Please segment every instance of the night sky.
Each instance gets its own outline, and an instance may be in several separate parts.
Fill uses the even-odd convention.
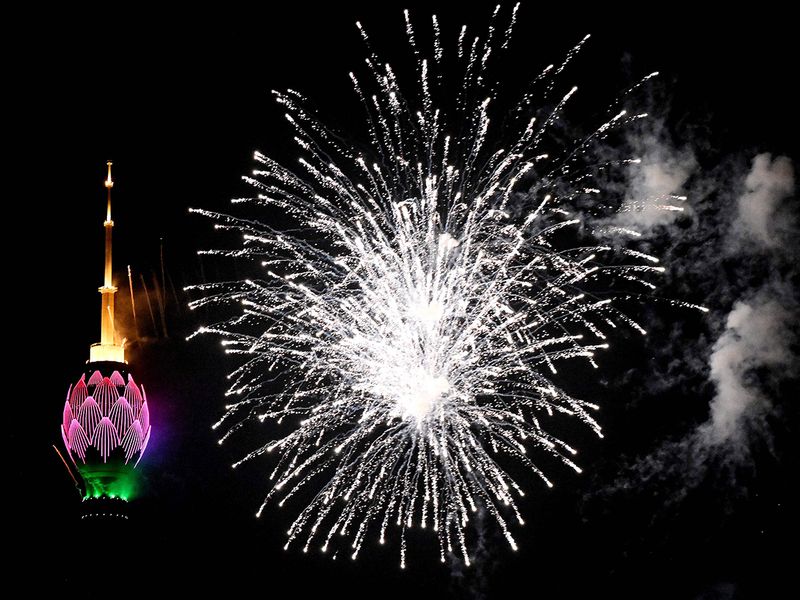
[[[603,441],[569,421],[557,434],[580,448],[583,474],[550,464],[557,486],[551,491],[531,479],[521,508],[528,525],[515,531],[521,549],[514,553],[488,520],[479,538],[473,531],[475,567],[440,565],[433,536],[411,534],[408,569],[398,569],[398,545],[368,547],[356,562],[281,547],[297,506],[270,507],[259,521],[252,517],[268,487],[266,460],[234,471],[229,466],[261,439],[253,430],[220,448],[209,426],[222,414],[225,374],[235,365],[213,340],[184,341],[206,316],[188,313],[183,285],[248,275],[250,266],[199,260],[195,252],[221,242],[207,221],[187,214],[188,206],[225,210],[231,198],[251,193],[239,177],[251,171],[254,149],[287,163],[295,157],[288,129],[269,93],[270,89],[300,89],[334,125],[363,139],[363,123],[346,73],[362,66],[364,53],[354,22],[364,23],[381,55],[396,65],[410,60],[403,33],[402,8],[421,21],[435,11],[450,38],[461,24],[484,26],[494,3],[462,9],[391,2],[365,4],[290,3],[284,8],[251,10],[229,7],[168,13],[129,4],[103,16],[70,6],[25,22],[27,43],[13,74],[21,76],[21,117],[31,151],[22,161],[35,169],[24,196],[12,200],[42,236],[32,252],[7,250],[7,259],[23,266],[23,285],[7,284],[6,293],[35,300],[8,321],[25,318],[33,324],[25,356],[12,357],[12,428],[6,428],[6,484],[18,505],[7,513],[14,572],[34,586],[55,585],[86,592],[102,581],[146,591],[218,589],[274,597],[278,588],[300,598],[317,591],[336,597],[575,597],[590,594],[644,598],[725,598],[786,597],[796,594],[796,533],[797,409],[789,392],[796,379],[768,380],[771,411],[748,442],[746,458],[713,459],[699,472],[678,452],[670,469],[646,469],[707,418],[714,389],[701,367],[735,298],[719,292],[718,273],[671,274],[664,294],[702,303],[711,298],[711,325],[695,313],[654,308],[647,313],[653,332],[646,340],[623,334],[597,377],[581,368],[567,374],[573,394],[602,404]],[[671,5],[643,6],[643,17],[621,7],[586,15],[571,7],[545,9],[523,2],[511,62],[503,66],[503,77],[519,84],[564,54],[588,32],[594,37],[566,78],[587,91],[577,114],[593,120],[625,85],[657,69],[663,74],[657,98],[674,145],[695,147],[698,173],[746,172],[759,152],[798,158],[796,100],[788,90],[796,74],[795,32],[780,13],[723,15],[717,21]],[[157,308],[153,320],[137,294],[140,339],[131,342],[130,365],[148,390],[155,436],[142,464],[145,490],[126,529],[112,535],[84,529],[78,520],[79,499],[50,444],[61,445],[58,427],[66,388],[78,378],[99,331],[97,286],[101,283],[105,160],[114,160],[115,277],[123,284],[125,264],[156,293],[162,250],[167,284],[163,322]],[[765,257],[745,274],[726,262],[732,282],[763,277]],[[790,287],[798,281],[790,261],[774,270]],[[677,242],[665,249],[670,256],[693,256]],[[644,383],[666,375],[675,383],[658,387]],[[88,18],[105,20],[107,29],[87,26]],[[48,259],[35,266],[42,246]],[[706,196],[706,206],[725,194]]]

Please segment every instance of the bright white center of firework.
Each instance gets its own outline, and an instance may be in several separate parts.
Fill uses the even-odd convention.
[[[402,418],[415,421],[417,425],[421,425],[440,403],[442,399],[450,389],[450,385],[446,378],[441,376],[435,376],[423,369],[418,369],[408,374],[407,383],[399,392],[397,399],[397,411]]]
[[[442,316],[443,308],[441,304],[435,301],[429,302],[421,302],[416,304],[411,307],[412,316],[424,324],[430,326],[436,323],[440,318]]]
[[[449,252],[455,249],[459,245],[459,241],[451,236],[449,233],[445,232],[446,233],[441,234],[439,238],[440,252]]]

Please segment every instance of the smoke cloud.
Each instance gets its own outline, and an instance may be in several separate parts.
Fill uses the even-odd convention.
[[[761,423],[764,415],[771,410],[772,404],[765,390],[776,379],[797,375],[797,362],[791,348],[796,342],[797,302],[785,281],[761,287],[749,300],[738,301],[728,315],[724,332],[716,341],[709,359],[710,377],[716,387],[716,393],[710,405],[710,418],[699,429],[702,441],[713,446],[728,443],[737,449],[747,442],[747,432],[752,430],[753,423]],[[755,374],[758,369],[765,369],[767,373],[758,378]]]
[[[648,373],[636,380],[650,397],[664,393],[709,402],[705,418],[681,434],[673,434],[622,468],[613,483],[596,493],[600,496],[627,492],[644,484],[667,483],[668,492],[663,501],[663,506],[677,505],[712,472],[732,486],[739,468],[750,466],[754,444],[772,448],[771,417],[781,412],[787,400],[779,387],[800,373],[797,348],[800,337],[800,307],[796,253],[798,235],[794,169],[789,157],[759,154],[746,161],[739,157],[728,158],[716,168],[699,174],[693,152],[677,150],[662,134],[645,136],[642,144],[650,151],[629,175],[630,195],[676,192],[681,187],[689,188],[685,222],[647,218],[647,210],[635,214],[637,225],[649,228],[650,242],[666,256],[665,265],[669,265],[667,288],[680,298],[704,303],[710,310],[700,332],[685,330],[679,319],[673,325],[661,350],[662,372]]]
[[[764,426],[756,427],[772,407],[767,391],[775,388],[778,381],[798,374],[798,360],[791,350],[797,340],[798,299],[789,278],[795,270],[793,251],[795,228],[793,207],[787,202],[794,191],[794,175],[791,161],[783,156],[772,159],[771,154],[759,154],[753,159],[751,169],[744,179],[744,189],[735,201],[735,215],[724,239],[727,253],[738,259],[739,281],[753,281],[758,274],[763,280],[756,288],[740,289],[741,298],[736,300],[725,321],[724,330],[714,344],[709,359],[710,377],[717,391],[711,402],[709,421],[700,427],[702,440],[713,446],[727,443],[741,454],[750,432],[769,436]],[[757,268],[761,273],[748,273]]]
[[[627,180],[627,192],[622,210],[616,215],[613,225],[633,228],[643,235],[649,235],[656,227],[671,224],[683,211],[686,198],[683,194],[684,186],[697,168],[697,162],[693,150],[689,147],[676,148],[669,137],[662,121],[655,121],[645,133],[629,135],[628,142],[639,161],[628,166]]]
[[[624,174],[625,182],[609,181],[604,182],[605,189],[619,193],[623,200],[613,216],[594,220],[592,224],[595,233],[601,237],[624,244],[630,239],[630,230],[636,231],[638,238],[651,238],[673,223],[687,210],[685,187],[697,170],[698,165],[694,150],[688,146],[678,146],[673,141],[662,119],[654,119],[635,127],[625,135],[624,144],[635,161],[628,164]],[[607,150],[601,148],[599,152],[609,162],[617,161],[617,149]]]
[[[737,215],[732,230],[730,251],[736,253],[739,242],[749,242],[763,248],[780,250],[795,227],[793,215],[785,210],[784,201],[793,194],[795,187],[793,165],[788,157],[780,156],[772,160],[769,153],[757,155],[753,161],[752,167],[744,182],[745,190],[737,199]]]

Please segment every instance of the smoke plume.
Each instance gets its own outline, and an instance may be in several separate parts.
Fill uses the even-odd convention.
[[[780,389],[800,373],[797,349],[799,340],[800,308],[796,254],[798,235],[793,166],[790,158],[762,153],[745,160],[741,157],[726,158],[719,166],[699,174],[690,151],[678,152],[663,134],[643,138],[650,157],[630,171],[629,194],[648,194],[648,182],[657,181],[665,185],[657,190],[667,195],[685,189],[688,197],[684,222],[652,219],[636,223],[650,228],[651,242],[666,256],[668,293],[702,303],[710,309],[699,331],[686,329],[678,318],[668,331],[663,348],[653,350],[662,359],[660,372],[633,375],[647,398],[666,393],[708,404],[703,417],[685,430],[660,441],[654,449],[623,466],[612,483],[596,493],[602,497],[639,488],[643,484],[665,484],[670,491],[663,498],[663,506],[677,505],[710,475],[724,486],[735,486],[738,469],[751,467],[753,446],[773,448],[772,416],[780,415],[790,400]]]

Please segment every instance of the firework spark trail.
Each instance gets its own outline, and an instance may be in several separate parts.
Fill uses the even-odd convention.
[[[293,496],[311,497],[288,531],[288,542],[327,550],[335,534],[349,537],[354,559],[372,529],[382,543],[395,527],[399,529],[401,566],[406,562],[406,531],[413,526],[431,527],[438,537],[441,560],[457,552],[469,563],[465,532],[473,512],[484,506],[516,550],[508,519],[524,523],[516,503],[523,490],[502,465],[516,460],[552,486],[551,482],[529,457],[532,451],[549,453],[580,473],[572,457],[577,451],[541,427],[541,416],[559,413],[575,417],[601,436],[601,429],[591,413],[598,406],[571,396],[549,380],[561,360],[581,357],[596,367],[594,353],[608,347],[606,330],[621,324],[645,331],[611,302],[625,295],[589,293],[606,277],[651,289],[647,277],[663,270],[655,257],[631,249],[583,243],[573,201],[598,196],[586,167],[590,143],[642,116],[620,112],[558,155],[542,151],[542,142],[575,91],[570,89],[542,119],[523,119],[517,132],[504,131],[505,147],[491,147],[489,107],[495,95],[486,77],[497,10],[484,39],[469,40],[463,28],[452,55],[442,48],[440,25],[434,16],[433,62],[425,58],[407,12],[404,22],[419,76],[418,100],[403,95],[391,67],[377,59],[362,24],[356,24],[369,50],[367,84],[351,73],[354,89],[366,109],[370,154],[349,146],[313,117],[300,93],[274,93],[294,131],[301,154],[297,173],[256,152],[259,168],[247,179],[259,195],[233,201],[277,208],[296,222],[296,227],[279,231],[259,222],[193,208],[214,220],[216,228],[240,233],[243,245],[235,250],[209,250],[202,253],[258,260],[264,271],[260,279],[190,286],[201,295],[190,306],[241,305],[238,316],[196,332],[220,335],[226,352],[242,356],[242,364],[231,374],[228,395],[238,397],[215,427],[227,427],[220,443],[251,420],[275,420],[289,431],[246,455],[238,464],[271,451],[279,456],[270,477],[274,484],[257,513],[274,497],[281,506]],[[445,59],[454,60],[465,77],[450,115],[434,98]],[[558,68],[548,67],[535,81],[547,95],[555,88],[553,78],[578,51],[584,39]],[[535,94],[529,90],[510,114],[531,114]],[[505,51],[517,8],[499,41]],[[515,194],[524,183],[526,195]]]

